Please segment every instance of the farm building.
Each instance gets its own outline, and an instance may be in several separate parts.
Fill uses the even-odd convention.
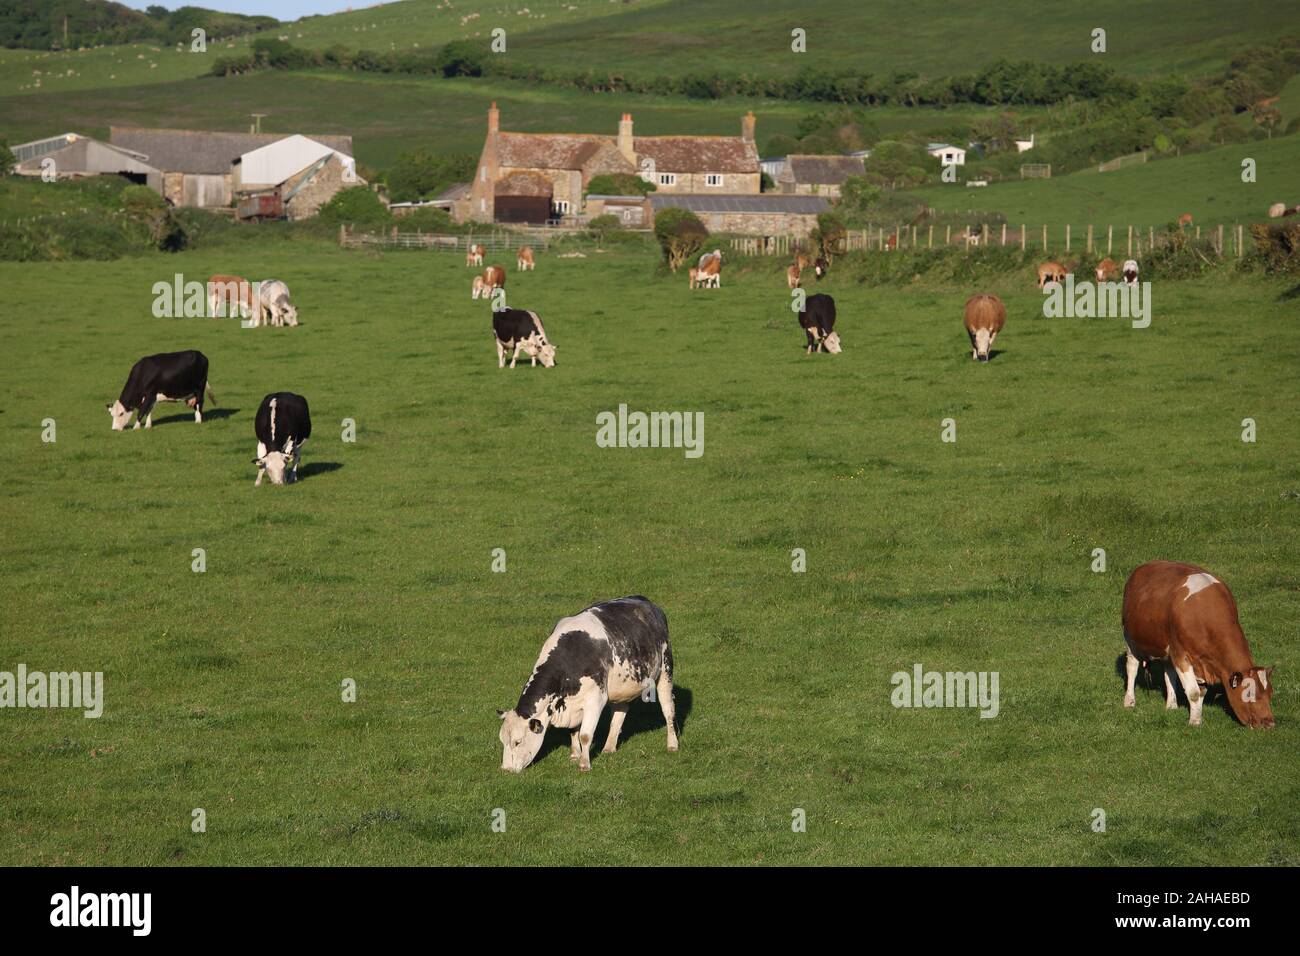
[[[834,198],[839,196],[842,183],[851,176],[862,176],[865,172],[864,159],[851,156],[820,155],[792,155],[787,157],[786,168],[777,180],[777,187],[782,194],[817,195]]]
[[[160,171],[147,163],[142,155],[73,133],[16,145],[12,150],[18,162],[14,168],[18,175],[33,176],[52,175],[57,179],[81,178],[106,174],[119,174],[137,183],[147,185],[161,191],[162,176]]]
[[[820,196],[768,194],[752,195],[679,195],[654,193],[648,197],[655,213],[670,207],[685,208],[695,213],[710,231],[748,235],[775,236],[784,235],[807,236],[817,224],[817,216],[831,208],[828,200]]]
[[[237,164],[266,147],[295,137],[279,134],[243,133],[126,127],[110,128],[110,142],[113,146],[144,156],[149,165],[161,171],[163,196],[172,204],[178,206],[219,207],[229,206],[235,198]],[[314,149],[296,143],[254,158],[255,175],[270,175],[288,163],[291,156]],[[352,156],[351,136],[321,136],[299,137],[336,153],[350,161]],[[303,173],[314,161],[308,160],[293,173]],[[241,172],[239,180],[253,182]],[[262,187],[280,185],[260,183]]]
[[[468,202],[457,204],[458,218],[480,221],[538,222],[582,213],[584,189],[594,176],[605,174],[636,174],[666,193],[692,193],[703,192],[759,194],[760,173],[754,137],[755,119],[751,111],[741,121],[741,136],[634,136],[632,115],[623,113],[616,135],[515,133],[499,130],[499,111],[494,102],[488,112],[487,134]]]
[[[931,155],[939,159],[943,165],[964,165],[966,158],[966,149],[947,143],[928,143],[925,150]]]
[[[650,202],[645,196],[639,195],[620,196],[591,194],[586,197],[586,211],[590,220],[602,215],[614,215],[619,219],[622,226],[630,228],[642,228],[648,226],[652,219],[652,210]]]
[[[761,172],[769,176],[773,181],[777,181],[785,169],[787,157],[779,157],[761,158],[759,162]]]

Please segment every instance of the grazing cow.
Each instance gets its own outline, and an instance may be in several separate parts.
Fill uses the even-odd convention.
[[[239,276],[218,274],[210,277],[207,284],[208,308],[208,317],[215,317],[219,315],[234,316],[230,306],[235,306],[241,318],[248,318],[253,309],[253,294],[252,285],[246,278]]]
[[[823,276],[827,274],[829,270],[829,262],[824,258],[819,257],[815,260],[814,269],[816,278],[819,282]]]
[[[972,358],[982,362],[989,361],[991,348],[997,336],[1004,326],[1006,317],[1005,305],[998,296],[990,294],[977,294],[970,297],[965,303],[964,322],[972,347]]]
[[[800,287],[801,283],[801,268],[797,265],[792,265],[787,268],[787,284],[789,289],[794,289]]]
[[[1063,283],[1066,273],[1065,268],[1059,263],[1053,261],[1040,265],[1037,270],[1038,281],[1038,285],[1040,289],[1044,288],[1049,282]]]
[[[502,722],[498,736],[503,747],[502,769],[518,773],[530,764],[539,752],[548,726],[571,730],[570,758],[583,772],[591,770],[590,748],[601,713],[608,703],[613,713],[602,753],[614,753],[630,703],[654,691],[667,725],[667,750],[675,753],[679,747],[673,693],[673,661],[665,612],[643,596],[630,596],[596,605],[559,621],[543,645],[531,675],[512,711],[497,711]]]
[[[483,283],[483,294],[485,298],[489,298],[496,288],[503,288],[506,283],[506,274],[503,266],[497,265],[493,265],[486,268],[482,275]]]
[[[805,309],[799,315],[799,323],[805,332],[807,340],[806,354],[811,355],[815,350],[820,352],[824,349],[831,354],[839,354],[842,350],[840,339],[834,328],[836,313],[834,298],[826,294],[813,294],[805,299]]]
[[[1111,258],[1105,258],[1096,266],[1096,278],[1098,283],[1112,281],[1116,278],[1118,272],[1118,266]]]
[[[896,249],[898,240],[897,234],[888,235],[885,240],[884,251],[892,251]]]
[[[1122,622],[1126,651],[1126,690],[1123,703],[1127,709],[1135,706],[1134,684],[1138,669],[1153,660],[1165,661],[1166,709],[1176,709],[1177,703],[1170,667],[1176,673],[1189,703],[1191,725],[1200,725],[1205,686],[1222,685],[1234,716],[1250,728],[1272,728],[1276,724],[1271,710],[1272,668],[1256,667],[1240,625],[1234,597],[1224,583],[1197,565],[1155,560],[1137,568],[1127,581],[1123,597]]]
[[[706,287],[719,288],[720,279],[718,274],[708,274],[703,270],[696,267],[691,267],[688,272],[689,278],[689,288],[692,289]]]
[[[1280,218],[1287,214],[1288,208],[1285,203],[1275,203],[1269,207],[1267,215],[1271,218]]]
[[[720,250],[715,250],[700,257],[697,269],[704,285],[713,288],[720,288],[720,274],[722,263],[722,254]]]
[[[522,272],[524,271],[535,270],[535,260],[533,251],[530,247],[524,246],[519,249],[517,255],[517,269]]]
[[[1193,216],[1189,213],[1185,213],[1179,216],[1178,222],[1179,228],[1182,229],[1192,225],[1193,221]]]
[[[518,355],[521,351],[530,357],[532,366],[536,367],[539,357],[544,367],[554,367],[556,348],[547,338],[542,322],[535,312],[511,308],[493,312],[493,326],[500,368],[505,366],[505,354],[513,349],[509,368],[514,369]]]
[[[472,299],[478,299],[482,296],[486,296],[484,277],[480,274],[475,276],[472,283]]]
[[[1138,263],[1133,258],[1125,261],[1122,267],[1122,274],[1126,285],[1132,286],[1136,285],[1139,273]]]
[[[142,358],[133,365],[118,400],[107,406],[111,416],[113,430],[123,430],[134,411],[138,412],[134,428],[152,428],[152,408],[159,401],[185,401],[188,406],[194,408],[196,423],[202,422],[202,412],[205,393],[215,405],[216,400],[207,381],[209,359],[196,349],[178,352],[156,354]]]
[[[307,401],[303,396],[288,392],[279,392],[266,395],[257,410],[255,421],[255,432],[258,440],[257,456],[252,462],[259,467],[254,486],[261,485],[264,473],[269,474],[273,485],[281,485],[296,480],[302,445],[311,435],[311,423]]]
[[[797,253],[795,260],[795,264],[801,272],[813,265],[813,258],[809,255],[805,253]]]
[[[480,244],[473,244],[468,247],[466,261],[466,266],[482,267],[486,249]]]
[[[298,323],[298,314],[295,306],[291,303],[289,290],[286,284],[279,280],[270,279],[262,281],[259,286],[259,307],[253,325],[268,324],[275,327],[286,326],[296,327]]]

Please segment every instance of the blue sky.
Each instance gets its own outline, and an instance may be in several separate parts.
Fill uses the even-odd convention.
[[[199,6],[226,12],[266,15],[273,16],[282,21],[290,21],[306,15],[335,13],[351,7],[357,9],[376,5],[373,0],[123,0],[127,6],[141,10],[154,3],[173,9],[185,5]]]

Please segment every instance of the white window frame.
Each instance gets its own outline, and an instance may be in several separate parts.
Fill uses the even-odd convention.
[[[566,200],[552,200],[553,211],[559,215],[568,215],[570,211],[570,203]]]
[[[724,174],[712,173],[708,173],[706,176],[706,187],[719,188],[723,187],[725,179]]]
[[[658,173],[658,185],[665,186],[676,186],[676,175],[672,173]]]

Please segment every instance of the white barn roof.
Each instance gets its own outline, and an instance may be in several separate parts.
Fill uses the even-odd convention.
[[[241,167],[240,178],[243,188],[248,188],[254,185],[277,185],[316,162],[332,154],[337,154],[344,165],[355,169],[354,158],[298,133],[241,155],[238,161]]]

